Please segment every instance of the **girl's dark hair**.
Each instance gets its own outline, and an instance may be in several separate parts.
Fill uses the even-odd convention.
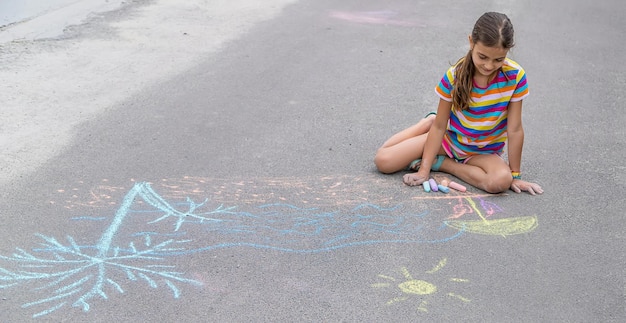
[[[514,30],[511,21],[505,14],[494,12],[487,12],[480,17],[475,24],[471,36],[473,43],[479,42],[488,47],[501,47],[508,50],[514,46]],[[473,84],[473,76],[475,72],[475,67],[472,58],[472,50],[470,49],[466,55],[457,62],[455,72],[455,84],[451,93],[454,107],[465,111],[469,106]]]

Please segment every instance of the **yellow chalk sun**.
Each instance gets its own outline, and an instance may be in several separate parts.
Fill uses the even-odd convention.
[[[423,312],[428,312],[427,306],[428,302],[424,298],[428,296],[437,293],[438,289],[436,285],[427,281],[413,278],[412,276],[406,267],[402,267],[401,270],[405,280],[398,284],[396,284],[397,288],[405,295],[391,299],[385,304],[390,305],[399,302],[408,300],[413,295],[421,296],[422,298],[421,302],[418,306],[418,311]],[[443,258],[439,263],[430,270],[424,272],[427,274],[434,274],[443,268],[447,264],[447,259]],[[450,292],[446,295],[464,302],[470,302],[470,299],[454,293]],[[371,285],[373,288],[384,288],[391,287],[393,283],[376,283]],[[378,277],[397,283],[397,279],[393,277],[385,275],[378,275]],[[449,281],[456,282],[468,282],[468,279],[456,278],[450,278]]]

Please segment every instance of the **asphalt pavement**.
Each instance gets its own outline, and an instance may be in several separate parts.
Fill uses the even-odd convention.
[[[621,322],[626,320],[625,232],[624,117],[621,108],[626,72],[623,62],[626,5],[621,1],[407,1],[327,1],[300,0],[284,7],[274,18],[263,20],[178,73],[169,74],[134,91],[127,97],[72,126],[71,140],[34,169],[12,176],[1,189],[0,322],[97,322]],[[510,56],[526,69],[531,94],[524,102],[525,141],[522,168],[524,178],[542,184],[544,195],[506,193],[492,196],[470,186],[467,192],[431,193],[402,184],[402,173],[383,175],[375,171],[372,159],[378,146],[394,133],[417,121],[438,103],[434,88],[447,68],[467,51],[467,37],[476,19],[485,11],[503,11],[513,20],[517,42]],[[73,28],[74,37],[103,36],[109,29]],[[442,173],[434,173],[436,180],[455,178]],[[107,83],[107,73],[92,76]],[[60,37],[54,48],[63,48],[65,39]],[[155,73],[166,65],[154,64]]]

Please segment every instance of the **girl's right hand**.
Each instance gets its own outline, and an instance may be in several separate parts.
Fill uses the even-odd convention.
[[[410,186],[414,186],[421,185],[421,184],[429,179],[429,171],[425,174],[421,174],[420,172],[415,172],[417,173],[413,173],[405,174],[403,177],[403,181],[406,185]]]

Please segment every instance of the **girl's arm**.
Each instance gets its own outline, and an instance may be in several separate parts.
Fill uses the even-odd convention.
[[[422,155],[422,161],[417,173],[404,175],[410,177],[410,181],[409,185],[419,185],[423,182],[429,179],[431,167],[438,153],[441,149],[442,140],[446,130],[451,111],[452,103],[441,99],[439,101],[436,118],[429,131]],[[405,178],[405,184],[409,179]]]
[[[508,108],[507,133],[508,131],[508,152],[509,166],[512,172],[521,172],[521,160],[524,138],[524,133],[522,125],[522,101],[518,101],[514,102],[510,102]],[[537,184],[524,181],[520,179],[514,179],[511,185],[511,189],[517,193],[521,193],[522,191],[526,191],[533,195],[543,193],[543,189]]]
[[[441,149],[442,142],[450,116],[452,103],[441,99],[439,101],[436,118],[429,131],[422,157],[422,162],[419,173],[424,170],[424,174],[429,175],[431,167],[438,153]]]
[[[508,138],[508,153],[509,165],[512,172],[521,172],[521,160],[524,138],[524,133],[522,125],[522,101],[517,101],[515,102],[510,102],[508,108],[507,126]]]

